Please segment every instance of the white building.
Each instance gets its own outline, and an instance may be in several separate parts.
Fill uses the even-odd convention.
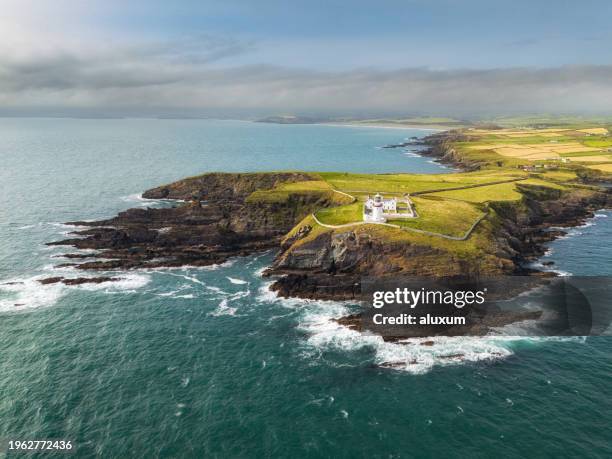
[[[384,207],[385,205],[383,197],[379,194],[376,194],[373,199],[369,197],[364,205],[363,216],[364,221],[381,223],[386,222],[386,218],[384,216]]]
[[[388,212],[395,213],[397,209],[397,201],[396,197],[391,199],[383,199],[383,211]]]
[[[382,195],[377,193],[373,198],[369,196],[364,204],[363,211],[363,220],[367,222],[378,223],[382,223],[386,222],[388,218],[400,219],[403,218],[415,218],[415,213],[413,209],[411,200],[407,196],[405,199],[399,200],[395,197],[388,199],[384,199]],[[400,203],[405,205],[405,209],[398,210],[398,204]]]

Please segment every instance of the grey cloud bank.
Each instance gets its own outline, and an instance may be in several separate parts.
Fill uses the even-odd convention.
[[[208,40],[206,46],[177,43],[156,49],[141,47],[100,52],[58,52],[22,57],[0,56],[0,115],[34,115],[51,111],[57,114],[79,112],[153,116],[181,112],[207,115],[291,112],[329,114],[364,113],[442,113],[460,115],[487,113],[545,112],[612,113],[612,66],[566,66],[554,68],[451,69],[408,68],[390,71],[365,68],[339,72],[321,71],[265,65],[220,66],[217,61],[231,55],[244,52],[249,48],[237,42]]]

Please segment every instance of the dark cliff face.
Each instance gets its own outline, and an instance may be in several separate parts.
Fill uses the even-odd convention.
[[[571,226],[579,224],[592,215],[593,211],[599,208],[612,206],[611,194],[580,189],[564,193],[538,186],[521,186],[522,200],[515,202],[492,203],[486,231],[491,244],[483,248],[478,257],[462,258],[451,250],[446,250],[405,240],[393,242],[373,238],[362,228],[338,233],[328,232],[300,242],[299,239],[282,250],[267,274],[281,276],[272,287],[282,296],[291,297],[338,299],[353,299],[359,296],[359,283],[362,276],[377,276],[381,277],[397,275],[430,276],[438,277],[462,275],[479,276],[525,274],[530,272],[523,267],[526,262],[544,253],[542,244],[564,233],[549,231],[549,227],[562,225]]]
[[[149,199],[205,200],[218,201],[222,200],[243,201],[252,193],[256,191],[269,190],[280,184],[316,180],[311,174],[296,172],[279,172],[277,173],[212,173],[188,178],[166,185],[154,188],[143,193],[143,197]]]
[[[593,212],[599,209],[612,207],[612,195],[608,192],[579,189],[562,193],[558,191],[534,186],[519,185],[518,188],[523,195],[523,199],[517,204],[504,202],[492,203],[491,207],[498,217],[498,226],[494,236],[498,242],[499,247],[503,250],[502,255],[511,259],[518,269],[524,263],[544,254],[542,243],[552,240],[565,233],[561,231],[551,231],[550,227],[565,227],[576,226],[584,223],[585,219],[593,217]]]
[[[120,269],[190,265],[198,266],[224,262],[229,258],[269,249],[281,249],[267,275],[278,276],[273,288],[284,296],[338,299],[354,298],[358,295],[361,276],[381,276],[403,274],[422,276],[451,276],[461,274],[509,274],[521,272],[521,265],[528,259],[542,254],[542,243],[559,234],[546,231],[551,225],[577,224],[598,208],[610,206],[610,194],[580,188],[562,193],[548,188],[518,185],[524,198],[519,202],[492,203],[484,232],[489,245],[476,256],[464,257],[451,249],[403,238],[389,238],[365,226],[339,231],[314,231],[308,224],[286,236],[301,220],[317,209],[337,205],[331,191],[286,191],[271,199],[253,199],[253,193],[271,189],[283,184],[317,179],[310,174],[284,172],[253,174],[209,174],[183,180],[147,191],[144,197],[194,200],[163,209],[130,209],[110,219],[94,222],[72,222],[88,228],[75,232],[73,238],[50,243],[54,245],[68,245],[83,249],[98,249],[94,254],[64,254],[78,269]]]
[[[425,276],[457,274],[471,270],[469,263],[459,259],[452,254],[432,247],[404,242],[390,242],[375,238],[363,230],[352,230],[339,233],[326,232],[311,240],[288,247],[277,256],[272,267],[267,271],[267,275],[280,276],[271,288],[282,296],[321,299],[356,299],[360,293],[360,283],[362,276],[391,276],[398,273]]]
[[[463,130],[451,130],[430,135],[423,139],[423,144],[428,146],[427,150],[421,153],[426,156],[437,158],[437,161],[459,168],[466,171],[472,171],[480,169],[484,164],[472,159],[466,157],[459,154],[454,146],[455,142],[465,142],[470,140],[470,136]]]
[[[282,200],[250,202],[246,199],[253,191],[272,188],[280,184],[313,179],[310,175],[298,173],[256,174],[211,174],[179,181],[175,183],[147,191],[143,196],[161,198],[184,199],[193,196],[206,199],[205,203],[196,200],[185,203],[178,203],[177,207],[160,209],[130,209],[110,219],[94,222],[71,222],[76,225],[90,227],[74,233],[75,238],[49,243],[53,245],[68,245],[83,249],[99,249],[98,253],[91,255],[67,255],[72,259],[82,259],[82,263],[68,264],[81,269],[125,269],[143,267],[194,265],[205,265],[224,262],[230,257],[278,247],[282,238],[298,222],[315,209],[334,205],[327,192],[288,192]]]
[[[398,274],[420,276],[450,276],[475,272],[483,268],[472,260],[462,259],[451,252],[407,241],[391,242],[372,238],[367,234],[356,230],[339,233],[325,233],[296,247],[290,247],[279,254],[273,265],[265,274],[279,277],[272,288],[282,296],[321,299],[356,299],[360,292],[359,286],[362,276],[380,277],[391,276]],[[499,264],[498,269],[503,271],[503,264]]]

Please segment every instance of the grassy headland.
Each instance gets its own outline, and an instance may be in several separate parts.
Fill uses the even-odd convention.
[[[586,180],[606,177],[605,168],[612,165],[612,151],[606,151],[612,144],[608,129],[599,125],[577,125],[563,128],[494,129],[466,128],[433,135],[434,155],[451,157],[446,160],[465,165],[472,170],[447,174],[363,174],[322,172],[310,174],[312,180],[284,185],[266,191],[256,192],[247,199],[251,202],[263,201],[289,193],[312,193],[325,191],[337,195],[330,201],[333,206],[320,209],[305,217],[285,238],[289,251],[306,246],[324,234],[335,236],[351,232],[384,242],[423,246],[450,253],[459,258],[487,260],[496,252],[495,234],[504,218],[501,214],[511,208],[519,212],[525,210],[525,201],[553,201],[580,197],[588,200],[589,193],[598,193]],[[362,215],[363,205],[368,196],[380,192],[386,197],[410,196],[419,217],[411,219],[391,219],[384,225],[364,223]],[[302,233],[296,241],[296,234],[303,227],[312,228],[308,234]]]
[[[175,199],[187,201],[175,207],[159,209],[130,209],[111,219],[95,222],[72,222],[89,228],[77,233],[78,237],[50,243],[102,251],[91,255],[77,255],[91,260],[68,265],[83,269],[123,269],[222,263],[230,257],[275,248],[281,249],[269,272],[281,276],[274,286],[282,295],[315,298],[355,298],[361,276],[385,276],[397,273],[420,276],[489,275],[524,273],[523,262],[544,252],[541,243],[560,233],[548,231],[553,226],[578,224],[596,209],[610,206],[610,194],[589,182],[608,177],[608,136],[601,126],[577,126],[565,129],[498,129],[468,128],[433,134],[423,141],[431,148],[424,153],[467,169],[450,174],[358,174],[339,172],[210,173],[184,179],[146,191],[142,197],[156,199]],[[393,218],[383,224],[364,223],[362,211],[367,196],[377,193],[412,201],[411,218]],[[543,152],[524,154],[524,149],[539,149],[552,158],[534,158]],[[593,161],[591,156],[601,156],[606,161]]]

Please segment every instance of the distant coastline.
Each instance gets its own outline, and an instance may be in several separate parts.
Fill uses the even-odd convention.
[[[406,118],[397,120],[391,119],[363,119],[331,118],[315,117],[288,115],[281,116],[272,116],[256,120],[255,122],[275,124],[314,124],[340,126],[409,129],[446,130],[471,126],[471,122],[449,118],[425,117]]]
[[[347,122],[320,122],[315,124],[340,127],[361,127],[370,128],[393,129],[418,129],[432,131],[446,131],[452,128],[448,126],[430,124],[412,124],[376,123]]]

